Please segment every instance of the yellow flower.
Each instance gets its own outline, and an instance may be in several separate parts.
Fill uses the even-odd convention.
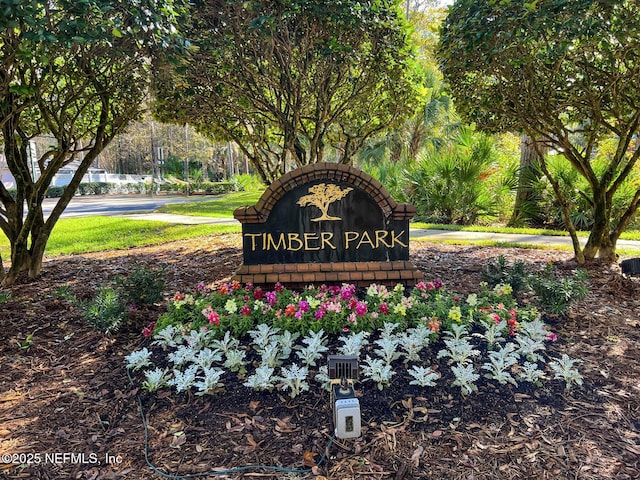
[[[450,309],[448,316],[451,319],[459,323],[461,322],[462,316],[460,307],[456,306]]]

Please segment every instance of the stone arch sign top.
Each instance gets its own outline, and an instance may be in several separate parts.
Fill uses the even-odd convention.
[[[237,281],[268,285],[278,282],[292,286],[302,286],[312,283],[339,284],[345,282],[363,286],[374,283],[413,285],[424,277],[409,261],[409,221],[415,214],[415,206],[397,203],[380,183],[368,174],[348,165],[329,163],[318,163],[297,169],[282,176],[267,188],[255,206],[242,207],[235,210],[234,217],[242,223],[244,262],[234,277]]]

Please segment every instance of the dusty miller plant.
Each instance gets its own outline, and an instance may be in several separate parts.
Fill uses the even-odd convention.
[[[198,391],[195,395],[204,395],[217,388],[224,386],[220,379],[224,373],[224,370],[219,369],[215,368],[205,368],[203,371],[204,375],[201,377],[199,377],[200,381],[194,383],[194,386],[197,387]]]
[[[193,362],[198,365],[202,370],[210,369],[214,362],[219,362],[222,360],[222,356],[219,351],[208,348],[205,348],[198,353]]]
[[[237,349],[235,349],[226,351],[226,357],[223,366],[231,371],[242,375],[246,372],[245,365],[245,359],[246,351]]]
[[[229,351],[236,350],[240,343],[236,338],[232,337],[229,331],[226,331],[224,337],[220,339],[212,339],[210,346],[213,348],[218,350],[227,355]]]
[[[488,352],[489,362],[483,364],[481,368],[488,371],[485,377],[496,381],[502,385],[509,383],[517,387],[517,383],[508,370],[511,367],[516,364],[518,360],[518,356],[515,352],[515,346],[511,342],[494,351]]]
[[[157,369],[146,371],[145,374],[145,379],[142,384],[143,389],[147,390],[149,392],[154,392],[163,387],[166,386],[170,378],[171,378],[166,369],[155,368]]]
[[[386,362],[385,363],[390,365],[392,362],[400,357],[400,352],[397,351],[400,341],[398,337],[392,336],[388,336],[384,335],[373,343],[377,344],[380,348],[373,351]]]
[[[478,389],[475,383],[479,378],[480,376],[474,372],[472,365],[465,365],[460,364],[451,366],[451,369],[456,379],[452,382],[452,386],[457,386],[461,388],[461,392],[463,396],[466,396],[473,392],[477,392]]]
[[[562,357],[551,362],[549,364],[554,373],[554,379],[561,379],[565,381],[565,389],[568,390],[575,384],[580,386],[584,383],[581,375],[574,365],[578,363],[582,363],[582,360],[570,358],[567,354],[562,354]]]
[[[318,372],[314,378],[317,382],[321,384],[322,388],[327,391],[331,391],[331,379],[328,374],[328,365],[324,365],[319,368]]]
[[[384,387],[390,385],[391,379],[395,373],[390,365],[386,363],[381,359],[377,358],[373,360],[368,354],[361,367],[362,369],[365,381],[372,381],[376,383],[379,390],[383,390]]]
[[[280,378],[283,390],[290,390],[290,397],[294,398],[299,395],[303,391],[309,391],[309,386],[306,380],[308,373],[308,367],[301,367],[296,364],[292,364],[289,368],[285,367],[281,368],[281,374]]]
[[[430,367],[425,367],[414,365],[411,369],[407,371],[413,379],[410,383],[410,385],[417,385],[423,387],[432,387],[436,386],[436,380],[440,379],[440,374],[436,372]]]
[[[168,347],[175,347],[184,340],[183,339],[182,335],[179,329],[178,329],[173,325],[169,325],[158,332],[154,334],[154,340],[152,344],[159,345],[164,349]]]
[[[261,361],[262,364],[274,368],[281,365],[283,360],[282,351],[279,343],[275,339],[270,343],[262,350]]]
[[[324,332],[322,329],[318,332],[314,332],[310,331],[308,336],[302,339],[302,343],[306,345],[305,347],[297,347],[300,349],[295,354],[308,366],[316,366],[316,361],[329,349],[325,346],[326,340],[324,336]]]
[[[492,348],[497,343],[505,339],[503,335],[507,328],[507,323],[503,320],[497,323],[490,317],[488,319],[481,321],[481,324],[484,328],[484,333],[476,333],[472,334],[483,339],[487,342],[488,348]]]
[[[190,362],[194,362],[198,353],[192,348],[184,345],[180,345],[176,350],[168,354],[167,358],[171,362],[177,367],[183,366],[185,364]]]
[[[275,382],[277,381],[277,377],[274,376],[274,368],[270,367],[266,365],[262,365],[255,370],[254,374],[248,377],[246,382],[242,385],[258,390],[265,390],[272,391],[275,386]]]
[[[178,393],[189,390],[192,388],[196,380],[196,376],[198,369],[198,365],[190,365],[186,370],[182,371],[175,369],[173,371],[173,378],[168,381],[167,384],[175,387]]]
[[[408,330],[402,333],[398,336],[400,348],[404,351],[405,360],[404,361],[405,366],[411,361],[419,361],[420,359],[419,353],[428,346],[432,332],[425,325],[421,324],[419,326]]]
[[[448,364],[458,363],[464,365],[471,362],[472,357],[477,356],[481,353],[479,350],[474,349],[467,338],[454,338],[444,340],[446,348],[440,350],[437,355],[437,359],[449,357]]]
[[[151,351],[150,353],[146,347],[140,350],[135,351],[126,356],[125,355],[125,360],[127,368],[136,371],[143,367],[148,366],[152,364],[151,359]]]
[[[295,341],[301,336],[297,333],[292,333],[288,331],[284,331],[282,334],[275,336],[281,350],[280,357],[283,361],[284,360],[288,359],[291,354]]]
[[[258,324],[255,330],[248,331],[248,333],[251,337],[254,348],[258,354],[262,354],[265,348],[275,340],[275,336],[281,330],[270,326],[266,324]]]
[[[543,357],[536,352],[541,351],[547,349],[542,341],[535,340],[527,336],[520,335],[515,338],[519,347],[517,353],[528,360],[533,362],[544,361]]]
[[[361,352],[362,348],[368,344],[368,340],[369,332],[361,331],[362,332],[354,333],[348,335],[340,337],[340,341],[344,344],[338,348],[340,354],[345,355],[354,355],[359,357]]]
[[[529,382],[534,384],[538,386],[542,386],[540,380],[545,377],[545,373],[538,368],[538,364],[536,363],[525,361],[518,373],[518,378],[522,381]]]

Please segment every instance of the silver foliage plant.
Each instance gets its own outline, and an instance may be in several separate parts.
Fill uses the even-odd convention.
[[[305,337],[264,324],[260,324],[248,332],[251,344],[243,345],[228,332],[217,340],[206,328],[186,332],[171,325],[155,333],[152,345],[158,347],[153,352],[145,348],[131,353],[124,358],[128,370],[143,372],[142,388],[151,392],[167,387],[183,392],[194,389],[198,396],[213,393],[224,387],[223,378],[225,371],[235,372],[248,388],[271,391],[278,389],[285,391],[293,398],[310,389],[309,381],[314,380],[324,388],[328,388],[330,381],[324,359],[328,352],[328,339],[323,330],[316,332],[310,331]],[[477,382],[482,376],[501,385],[525,382],[540,386],[543,379],[551,377],[563,381],[567,390],[584,382],[577,368],[580,361],[565,354],[548,362],[545,342],[551,335],[535,309],[524,309],[518,318],[519,325],[515,336],[511,336],[506,321],[487,315],[476,322],[476,333],[470,333],[471,324],[455,323],[441,336],[445,346],[436,353],[436,358],[444,360],[450,367],[453,376],[452,387],[459,387],[464,397],[478,391]],[[396,373],[395,361],[403,360],[409,384],[424,387],[435,387],[441,376],[433,366],[425,365],[423,352],[430,344],[434,333],[424,320],[416,326],[403,331],[398,323],[386,323],[376,333],[358,332],[340,336],[336,353],[358,356],[361,360],[360,371],[362,381],[375,383],[380,390],[389,386]],[[153,357],[163,351],[170,368],[159,368],[154,364]],[[255,368],[247,362],[247,355],[252,350],[260,357]],[[486,348],[486,354],[482,354],[479,346]]]

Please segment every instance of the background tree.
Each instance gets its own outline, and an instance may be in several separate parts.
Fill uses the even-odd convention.
[[[289,165],[300,166],[324,160],[327,150],[333,149],[340,162],[349,163],[366,139],[393,126],[412,110],[418,95],[407,26],[397,0],[366,1],[358,0],[313,0],[271,1],[210,0],[195,2],[190,24],[185,27],[193,47],[186,58],[157,64],[155,115],[163,121],[188,122],[211,137],[234,141],[249,159],[257,174],[267,183],[284,173]]]
[[[553,177],[542,158],[541,169],[552,185],[562,210],[578,261],[583,262],[598,255],[614,261],[616,242],[635,214],[640,200],[640,188],[636,188],[619,214],[612,213],[613,199],[636,166],[640,151],[632,142],[640,123],[640,24],[633,21],[640,5],[637,0],[606,1],[586,0],[568,2],[563,0],[510,1],[484,0],[458,0],[451,9],[442,30],[440,52],[442,70],[451,87],[457,108],[466,120],[476,122],[479,128],[492,131],[509,130],[521,131],[560,152],[589,185],[588,197],[594,219],[587,245],[581,249],[570,215],[570,206],[557,179]],[[617,145],[604,169],[596,169],[592,162],[602,139],[615,138]]]
[[[133,3],[102,0],[68,1],[1,1],[0,36],[0,135],[7,164],[16,182],[15,198],[0,183],[0,227],[9,240],[11,248],[11,268],[6,272],[0,258],[0,278],[4,285],[13,283],[21,271],[27,271],[30,279],[40,274],[45,247],[52,230],[90,165],[109,142],[140,114],[147,86],[150,49],[172,37],[177,13],[172,2],[163,2],[160,7],[154,0],[143,0]],[[47,219],[43,217],[42,204],[46,190],[57,171],[74,160],[79,161],[79,168]],[[35,159],[31,158],[29,140],[43,133],[52,138],[51,146]]]

